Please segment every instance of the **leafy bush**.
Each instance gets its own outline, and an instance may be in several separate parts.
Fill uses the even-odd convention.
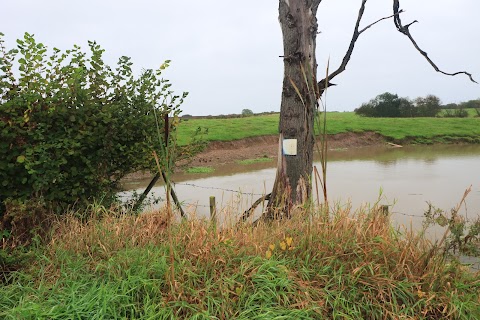
[[[471,186],[465,192],[460,202],[456,207],[451,209],[449,213],[436,207],[429,203],[429,209],[424,213],[425,217],[423,224],[424,231],[431,226],[439,226],[445,229],[444,234],[440,241],[435,243],[433,250],[442,249],[445,256],[462,254],[471,257],[480,257],[480,217],[469,221],[466,216],[460,214],[460,210],[465,203],[465,200],[471,191]]]
[[[443,116],[443,117],[450,118],[458,117],[459,118],[465,118],[469,116],[469,115],[468,111],[462,108],[457,108],[459,109],[444,109]]]
[[[458,104],[454,103],[448,103],[450,104],[442,105],[441,108],[444,109],[456,109],[460,106]]]
[[[367,103],[362,104],[359,108],[355,109],[355,113],[362,116],[371,117],[397,117],[414,116],[410,115],[413,109],[411,102],[405,98],[399,98],[398,95],[387,92],[379,95]]]
[[[59,208],[92,200],[101,197],[109,198],[116,190],[119,180],[127,174],[139,170],[154,168],[153,151],[159,147],[164,130],[162,122],[157,120],[173,114],[174,121],[170,121],[170,130],[175,131],[181,103],[188,93],[176,97],[170,89],[171,83],[161,78],[162,70],[169,66],[168,60],[157,70],[144,70],[138,78],[133,75],[131,58],[121,57],[114,72],[102,59],[104,51],[97,43],[88,41],[89,55],[76,45],[71,49],[64,52],[54,47],[52,55],[47,56],[47,47],[35,41],[34,36],[26,33],[23,39],[17,41],[17,48],[7,51],[4,45],[3,34],[0,34],[0,215],[5,209],[5,201],[9,198],[15,199],[42,198],[49,204],[56,204]]]
[[[425,98],[419,97],[414,100],[415,111],[415,115],[418,117],[434,117],[440,112],[441,108],[441,103],[439,98],[433,95],[427,95]]]
[[[7,199],[4,203],[5,207],[5,213],[0,221],[0,230],[5,230],[1,236],[4,247],[11,247],[13,248],[24,245],[30,245],[35,238],[42,241],[48,239],[52,226],[55,220],[55,215],[47,208],[47,204],[41,199],[34,198],[25,200],[11,200]]]
[[[12,281],[12,276],[15,272],[24,268],[28,265],[32,263],[33,257],[31,253],[22,251],[17,248],[16,250],[7,249],[0,247],[0,286],[8,283]]]
[[[242,113],[242,116],[246,117],[254,115],[253,111],[249,109],[243,109],[241,115]]]
[[[467,109],[473,108],[475,109],[479,109],[480,107],[480,99],[475,99],[477,100],[471,100],[464,102],[460,103],[459,106],[459,107]]]
[[[475,111],[476,115],[474,116],[479,117],[480,117],[480,99],[476,99],[474,100],[470,100],[459,104],[459,108],[466,109],[472,109]]]

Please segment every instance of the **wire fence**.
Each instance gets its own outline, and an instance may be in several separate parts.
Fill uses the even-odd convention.
[[[216,190],[234,193],[243,195],[254,196],[260,196],[260,197],[265,195],[265,193],[244,192],[239,190],[236,190],[225,188],[207,186],[203,186],[191,183],[178,183],[174,182],[173,181],[174,185],[186,186],[196,188],[211,190]],[[423,215],[419,215],[411,214],[400,212],[394,211],[396,212],[391,212],[392,214],[396,214],[409,217],[418,218],[425,218],[425,216]],[[182,202],[182,204],[189,206],[200,207],[204,207],[208,209],[209,205],[203,205],[196,203],[192,203]]]
[[[214,190],[218,191],[234,193],[239,195],[254,196],[258,196],[260,197],[265,196],[265,193],[245,192],[244,191],[218,187],[200,185],[191,183],[181,183],[171,182],[176,186],[184,186],[193,188],[197,188],[209,190]],[[425,214],[413,214],[397,211],[388,211],[387,209],[386,213],[392,215],[399,215],[412,218],[422,219],[426,218]],[[197,208],[208,208],[212,209],[211,205],[199,204],[200,200],[195,202],[181,201],[180,204],[181,206],[185,206]],[[472,263],[467,263],[472,270],[476,271],[480,271],[480,265],[477,261]],[[166,200],[157,196],[157,201],[164,201]],[[472,221],[465,216],[465,222],[470,222]],[[389,206],[385,206],[386,208],[391,207]]]
[[[209,208],[211,206],[207,205],[203,205],[196,203],[181,202],[182,205],[184,206],[199,207]]]
[[[256,196],[260,197],[265,196],[266,193],[245,192],[245,191],[231,189],[229,188],[225,188],[209,186],[201,185],[190,183],[176,182],[172,181],[174,186],[183,186],[202,189],[220,191],[234,193],[240,195],[252,196]],[[390,212],[390,214],[403,216],[408,217],[421,219],[425,219],[425,214],[413,214],[397,211]],[[180,201],[181,205],[184,206],[208,208],[211,206],[209,205],[199,204],[199,201],[194,202]],[[471,219],[466,219],[465,222],[471,222]],[[156,198],[164,201],[165,199]]]
[[[178,185],[187,186],[204,189],[214,190],[218,190],[223,191],[235,193],[245,195],[251,195],[260,196],[264,196],[265,194],[256,193],[250,192],[245,192],[238,190],[229,189],[217,187],[203,186],[198,185],[190,183],[179,183],[173,182],[174,185]]]
[[[390,213],[395,214],[396,214],[408,217],[421,218],[425,218],[425,216],[423,215],[408,214],[406,213],[395,211]]]
[[[220,191],[233,193],[241,195],[252,196],[258,196],[260,197],[265,195],[265,194],[250,192],[246,192],[239,190],[237,190],[226,188],[208,186],[204,186],[191,183],[180,183],[172,181],[173,185],[176,186],[185,186],[195,188],[210,190]],[[181,205],[185,206],[198,207],[206,208],[210,208],[210,205],[203,205],[198,203],[198,201],[194,203],[191,202],[181,201]]]

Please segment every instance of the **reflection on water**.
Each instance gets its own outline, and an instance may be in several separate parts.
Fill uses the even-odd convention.
[[[480,145],[436,145],[434,146],[407,146],[403,148],[368,147],[352,149],[344,149],[330,150],[328,155],[329,163],[341,161],[349,162],[354,161],[358,161],[373,162],[379,166],[390,167],[407,160],[411,160],[433,165],[439,159],[447,159],[451,158],[456,159],[464,157],[480,157]],[[222,165],[216,168],[214,173],[206,174],[189,174],[181,173],[175,174],[174,180],[179,182],[190,180],[202,179],[210,177],[231,176],[236,174],[247,173],[274,167],[277,162],[272,160],[271,162],[262,162],[246,165],[234,164]],[[124,189],[130,190],[147,186],[151,179],[143,179],[145,180],[128,181],[124,183]]]
[[[392,205],[393,219],[396,223],[421,228],[423,212],[428,208],[428,201],[440,208],[447,210],[454,207],[461,198],[466,188],[472,185],[472,191],[467,199],[466,214],[470,220],[480,215],[480,145],[437,145],[435,146],[409,146],[402,148],[371,147],[346,150],[334,150],[329,152],[328,175],[328,190],[331,203],[345,204],[350,203],[355,208],[379,201],[383,204]],[[192,210],[196,204],[195,213],[200,216],[207,216],[209,212],[209,196],[216,196],[218,210],[228,212],[244,212],[261,194],[270,193],[275,177],[275,161],[264,163],[258,163],[250,165],[229,165],[218,167],[213,174],[178,174],[172,178],[177,183],[175,188],[180,199]],[[135,189],[141,193],[150,180],[132,182],[125,185],[126,189]],[[164,188],[160,184],[152,190],[158,197],[164,194]],[[434,229],[432,236],[439,236]]]

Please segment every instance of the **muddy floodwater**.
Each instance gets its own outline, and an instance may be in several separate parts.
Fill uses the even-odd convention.
[[[472,185],[472,191],[467,198],[466,205],[462,211],[470,219],[480,216],[480,145],[436,145],[432,146],[407,146],[402,148],[368,147],[354,149],[329,151],[327,181],[329,203],[344,206],[350,204],[353,209],[379,201],[383,205],[391,205],[392,218],[396,223],[416,227],[421,225],[424,211],[428,208],[428,203],[446,210],[453,208],[460,200],[465,190]],[[176,182],[175,189],[186,210],[201,217],[209,215],[209,196],[215,196],[217,208],[221,218],[224,212],[241,212],[249,208],[252,202],[271,190],[275,177],[274,160],[247,165],[238,164],[218,166],[212,174],[176,174],[171,179]],[[124,186],[126,190],[143,192],[150,179],[126,182]],[[164,198],[164,188],[160,182],[152,191],[153,196]],[[321,164],[315,163],[319,170]]]
[[[472,190],[466,199],[466,206],[462,207],[461,214],[471,221],[480,217],[480,145],[436,145],[432,146],[408,146],[401,148],[377,147],[366,147],[354,149],[329,151],[328,158],[327,177],[328,197],[331,205],[351,206],[353,210],[376,203],[390,206],[391,218],[395,225],[420,230],[425,212],[431,204],[448,212],[460,201],[466,189],[472,186]],[[215,197],[219,221],[224,222],[231,222],[233,213],[240,213],[249,208],[252,203],[264,194],[270,192],[275,178],[275,160],[247,165],[236,164],[217,167],[212,174],[176,174],[171,179],[176,182],[175,189],[185,210],[199,217],[209,217],[209,196]],[[141,193],[149,183],[150,179],[129,182],[124,185],[127,197],[133,190]],[[159,182],[152,192],[155,197],[165,198],[165,188]],[[442,228],[431,228],[428,235],[432,240],[444,234]],[[320,171],[321,164],[314,163]]]

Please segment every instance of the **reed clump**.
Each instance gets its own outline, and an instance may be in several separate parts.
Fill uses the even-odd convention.
[[[185,220],[169,223],[164,210],[138,215],[120,215],[104,210],[101,214],[93,213],[85,222],[72,214],[55,224],[49,243],[35,248],[35,259],[22,269],[9,275],[0,295],[0,319],[101,319],[269,319],[280,317],[287,319],[473,319],[480,317],[480,277],[454,261],[446,261],[443,255],[431,255],[432,244],[423,237],[412,232],[401,233],[393,228],[381,208],[361,209],[354,213],[348,208],[338,208],[327,220],[322,209],[301,211],[290,220],[256,224],[254,228],[249,224],[218,228],[204,220]]]

